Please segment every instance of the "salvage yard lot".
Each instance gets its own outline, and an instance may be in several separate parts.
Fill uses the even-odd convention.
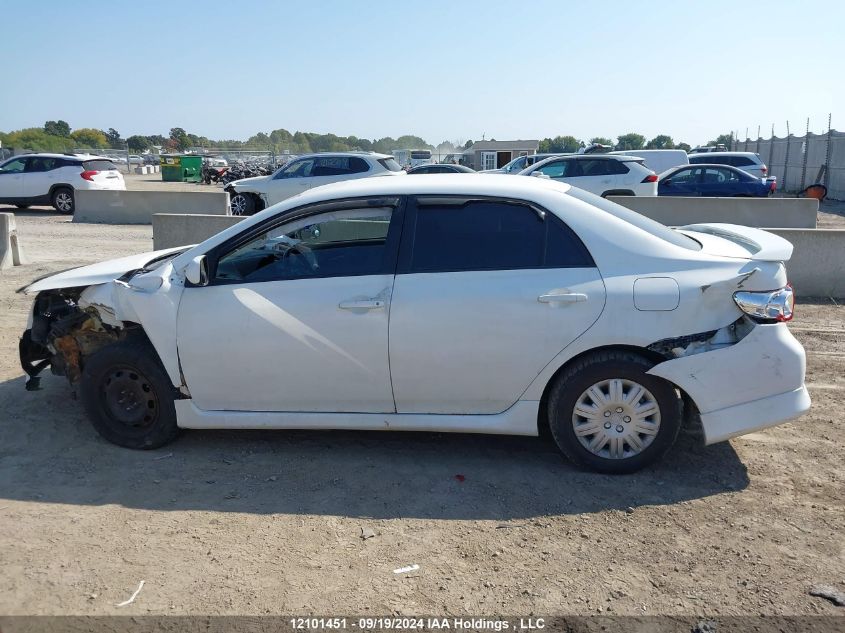
[[[845,463],[841,441],[845,434],[845,308],[824,300],[799,303],[792,329],[808,351],[808,384],[813,400],[812,412],[797,422],[704,449],[696,429],[685,430],[664,463],[634,475],[616,477],[580,472],[564,462],[552,444],[540,439],[460,435],[329,432],[189,432],[174,445],[152,452],[130,452],[107,443],[94,432],[64,379],[45,375],[42,394],[26,393],[16,349],[31,301],[13,290],[46,273],[152,248],[151,227],[72,224],[68,218],[41,212],[17,213],[18,232],[30,264],[0,272],[0,561],[0,612],[7,614],[359,613],[534,614],[806,614],[842,612],[828,602],[807,595],[809,585],[845,583]],[[143,580],[146,584],[132,606],[115,609]],[[418,572],[395,576],[392,569],[418,563]],[[376,535],[363,541],[362,528]]]

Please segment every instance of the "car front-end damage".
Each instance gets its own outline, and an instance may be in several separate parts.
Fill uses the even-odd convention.
[[[49,366],[53,374],[65,376],[73,386],[81,380],[85,359],[104,347],[133,337],[148,339],[159,353],[167,350],[170,340],[166,330],[151,337],[145,328],[167,318],[168,308],[176,305],[169,292],[172,287],[179,290],[178,279],[173,285],[171,260],[186,249],[180,248],[128,257],[65,271],[36,280],[18,291],[35,295],[27,326],[20,339],[19,348],[21,366],[28,377],[26,384],[27,390],[38,390],[40,381],[39,374]]]

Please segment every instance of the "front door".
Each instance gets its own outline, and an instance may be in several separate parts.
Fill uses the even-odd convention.
[[[381,200],[369,207],[367,201],[313,214],[253,230],[250,235],[230,241],[208,256],[210,285],[186,288],[181,298],[177,326],[178,352],[186,383],[196,406],[204,410],[391,413],[395,410],[390,381],[388,354],[388,324],[401,218],[394,202]]]
[[[4,163],[0,169],[0,200],[10,201],[16,201],[23,197],[23,174],[26,163],[26,159],[22,157],[16,157]]]
[[[591,326],[604,309],[605,295],[604,283],[590,255],[577,236],[555,215],[521,204],[492,199],[466,200],[438,197],[409,205],[393,296],[390,326],[391,374],[398,413],[491,414],[502,412],[515,403],[532,381],[556,355]]]

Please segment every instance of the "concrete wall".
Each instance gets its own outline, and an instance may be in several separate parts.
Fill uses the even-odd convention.
[[[12,213],[0,213],[0,270],[26,263],[16,229],[15,215]]]
[[[650,196],[609,196],[608,199],[664,224],[671,226],[680,226],[693,223],[708,222],[730,223],[762,228],[815,228],[818,210],[818,201],[814,199],[800,198],[725,198]]]
[[[793,244],[794,248],[792,257],[786,265],[789,281],[793,286],[798,297],[812,296],[841,298],[845,297],[845,230],[827,229],[772,229],[771,232],[785,238]]]
[[[75,209],[73,221],[78,222],[121,224],[151,224],[153,213],[184,214],[229,215],[229,202],[228,193],[222,192],[139,191],[95,191],[77,190],[75,194]]]
[[[154,246],[156,250],[199,243],[246,218],[240,216],[214,215],[162,214],[156,213],[152,216],[153,238]]]

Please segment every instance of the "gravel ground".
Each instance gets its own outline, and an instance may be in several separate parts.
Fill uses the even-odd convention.
[[[845,461],[842,456],[845,349],[845,306],[807,302],[800,304],[792,328],[808,351],[808,381],[814,402],[810,414],[798,421],[705,449],[695,428],[684,431],[671,455],[658,466],[632,476],[614,477],[578,472],[542,439],[459,435],[332,432],[189,432],[174,445],[152,452],[132,452],[108,444],[94,432],[64,379],[46,376],[41,392],[26,392],[15,349],[31,302],[13,290],[45,272],[150,249],[151,227],[84,225],[50,213],[18,213],[18,229],[31,264],[0,273],[0,524],[0,614],[262,614],[266,613],[463,614],[841,614],[844,610],[807,593],[812,584],[829,584],[845,590]],[[121,609],[114,606],[131,595],[142,579],[146,584],[134,603]],[[397,576],[392,569],[418,563],[417,572]],[[363,541],[362,528],[375,534]]]

